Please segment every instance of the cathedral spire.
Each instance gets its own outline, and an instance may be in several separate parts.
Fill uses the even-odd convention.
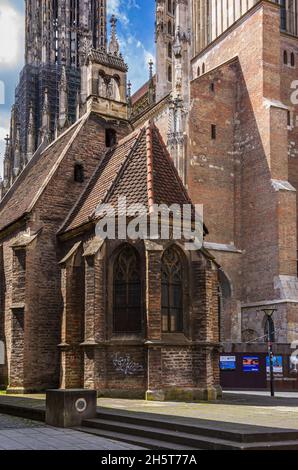
[[[42,124],[40,132],[40,143],[48,143],[50,140],[50,111],[48,95],[48,90],[46,87],[44,94],[44,101],[42,111]]]
[[[3,173],[4,179],[4,184],[8,183],[10,175],[9,176],[10,170],[10,138],[8,134],[7,134],[5,139],[4,139],[6,143],[5,149],[4,160],[4,175]]]
[[[61,78],[59,86],[59,127],[61,131],[65,126],[67,126],[68,120],[68,85],[67,80],[66,69],[64,65],[63,64],[62,69]]]
[[[154,97],[155,92],[154,88],[153,71],[153,66],[154,64],[151,58],[148,64],[149,66],[149,77],[148,96],[148,104],[151,105],[155,100],[155,95]]]
[[[119,54],[120,48],[119,43],[117,37],[116,27],[117,23],[117,17],[116,19],[115,15],[112,15],[110,22],[111,24],[111,36],[109,46],[109,53],[118,56]]]
[[[20,126],[18,123],[16,126],[16,132],[14,150],[14,166],[13,168],[15,178],[17,176],[18,176],[20,170],[21,162],[21,156],[20,137]]]
[[[34,122],[33,107],[32,102],[30,106],[29,117],[28,129],[27,142],[27,161],[29,162],[31,159],[34,153],[35,149],[35,129]]]

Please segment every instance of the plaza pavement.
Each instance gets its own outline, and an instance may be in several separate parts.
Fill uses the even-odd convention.
[[[174,416],[197,418],[212,421],[245,424],[271,427],[279,429],[289,429],[298,430],[298,393],[278,393],[275,398],[271,398],[267,392],[225,392],[223,398],[215,402],[184,403],[176,402],[149,402],[142,400],[135,400],[102,398],[98,399],[98,406],[102,407],[132,411],[162,414]],[[9,401],[11,396],[14,402],[20,406],[25,405],[37,409],[44,409],[45,403],[45,395],[10,396],[0,395],[0,408],[2,403]]]
[[[185,403],[171,402],[148,402],[141,400],[131,400],[102,398],[98,400],[98,405],[105,407],[140,412],[154,413],[177,416],[196,418],[211,421],[247,424],[257,426],[265,426],[280,429],[289,429],[298,430],[298,398],[296,393],[293,397],[276,396],[276,398],[272,398],[267,395],[259,395],[232,393],[225,393],[223,399],[216,402]]]
[[[33,421],[15,417],[0,414],[0,451],[3,450],[98,450],[136,450],[141,449],[140,447],[90,435],[70,429],[61,429],[55,428]]]

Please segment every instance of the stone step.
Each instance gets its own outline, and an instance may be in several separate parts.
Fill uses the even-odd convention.
[[[173,421],[172,430],[159,427],[156,421],[153,426],[142,424],[137,420],[133,423],[118,421],[116,416],[112,419],[104,419],[98,418],[85,420],[81,428],[82,432],[88,428],[89,432],[93,429],[97,431],[96,434],[105,437],[109,436],[117,440],[119,438],[125,442],[134,442],[140,445],[146,445],[150,449],[150,442],[155,447],[159,442],[161,447],[169,449],[178,448],[182,449],[186,444],[188,449],[223,450],[257,450],[272,449],[281,450],[298,449],[298,440],[270,440],[251,442],[241,442],[234,440],[230,437],[229,439],[223,438],[216,434],[214,429],[214,435],[205,435],[196,429],[196,432],[184,432],[175,430],[175,424]]]
[[[10,415],[35,421],[39,421],[44,422],[45,420],[45,410],[39,408],[35,408],[28,406],[17,405],[13,405],[8,403],[0,403],[0,413]]]
[[[124,434],[120,432],[106,430],[102,430],[92,427],[84,426],[74,428],[78,431],[83,432],[101,437],[123,442],[143,447],[144,449],[159,450],[196,450],[192,447],[182,445],[178,445],[173,443],[165,442],[159,440],[141,436]]]
[[[116,421],[122,423],[127,423],[161,429],[197,435],[224,439],[241,443],[268,442],[294,441],[298,439],[298,431],[285,429],[280,429],[265,427],[223,422],[219,422],[189,418],[175,416],[175,417],[160,414],[132,412],[107,408],[105,409],[101,408],[97,413],[97,419]]]

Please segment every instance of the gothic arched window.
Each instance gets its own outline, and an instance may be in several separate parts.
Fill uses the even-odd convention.
[[[202,72],[204,75],[205,71],[205,63],[203,63],[202,66]]]
[[[175,247],[171,247],[164,252],[162,259],[161,273],[162,291],[162,298],[161,302],[162,310],[162,332],[183,332],[183,267],[180,255],[178,251]]]
[[[170,43],[168,43],[168,57],[171,58],[172,58],[172,44]]]
[[[142,329],[142,316],[141,273],[141,269],[139,256],[135,249],[129,245],[125,245],[117,256],[114,266],[114,290],[113,329],[115,333],[139,333]]]
[[[172,0],[168,0],[168,12],[172,13]]]
[[[168,34],[171,35],[172,35],[172,25],[170,19],[168,22]]]
[[[197,75],[199,78],[200,74],[200,66],[198,66],[197,71]]]

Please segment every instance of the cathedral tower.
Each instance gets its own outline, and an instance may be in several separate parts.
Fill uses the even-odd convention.
[[[193,44],[193,56],[198,53],[219,36],[231,26],[260,0],[239,0],[235,1],[225,0],[192,0],[192,22]],[[298,13],[298,0],[270,0],[280,5],[281,23],[281,30],[297,37],[298,31],[297,15]]]
[[[39,145],[43,145],[51,140],[68,125],[75,121],[76,117],[77,99],[81,79],[80,68],[84,63],[88,52],[91,48],[106,51],[107,41],[106,0],[25,0],[25,64],[21,73],[15,96],[15,104],[12,111],[10,138],[6,147],[6,169],[5,180],[2,184],[2,195],[7,191],[13,181],[28,162]]]
[[[156,0],[156,25],[155,29],[156,39],[156,69],[157,73],[156,80],[156,99],[158,101],[171,91],[172,87],[173,71],[173,40],[175,29],[175,2],[172,0]]]

